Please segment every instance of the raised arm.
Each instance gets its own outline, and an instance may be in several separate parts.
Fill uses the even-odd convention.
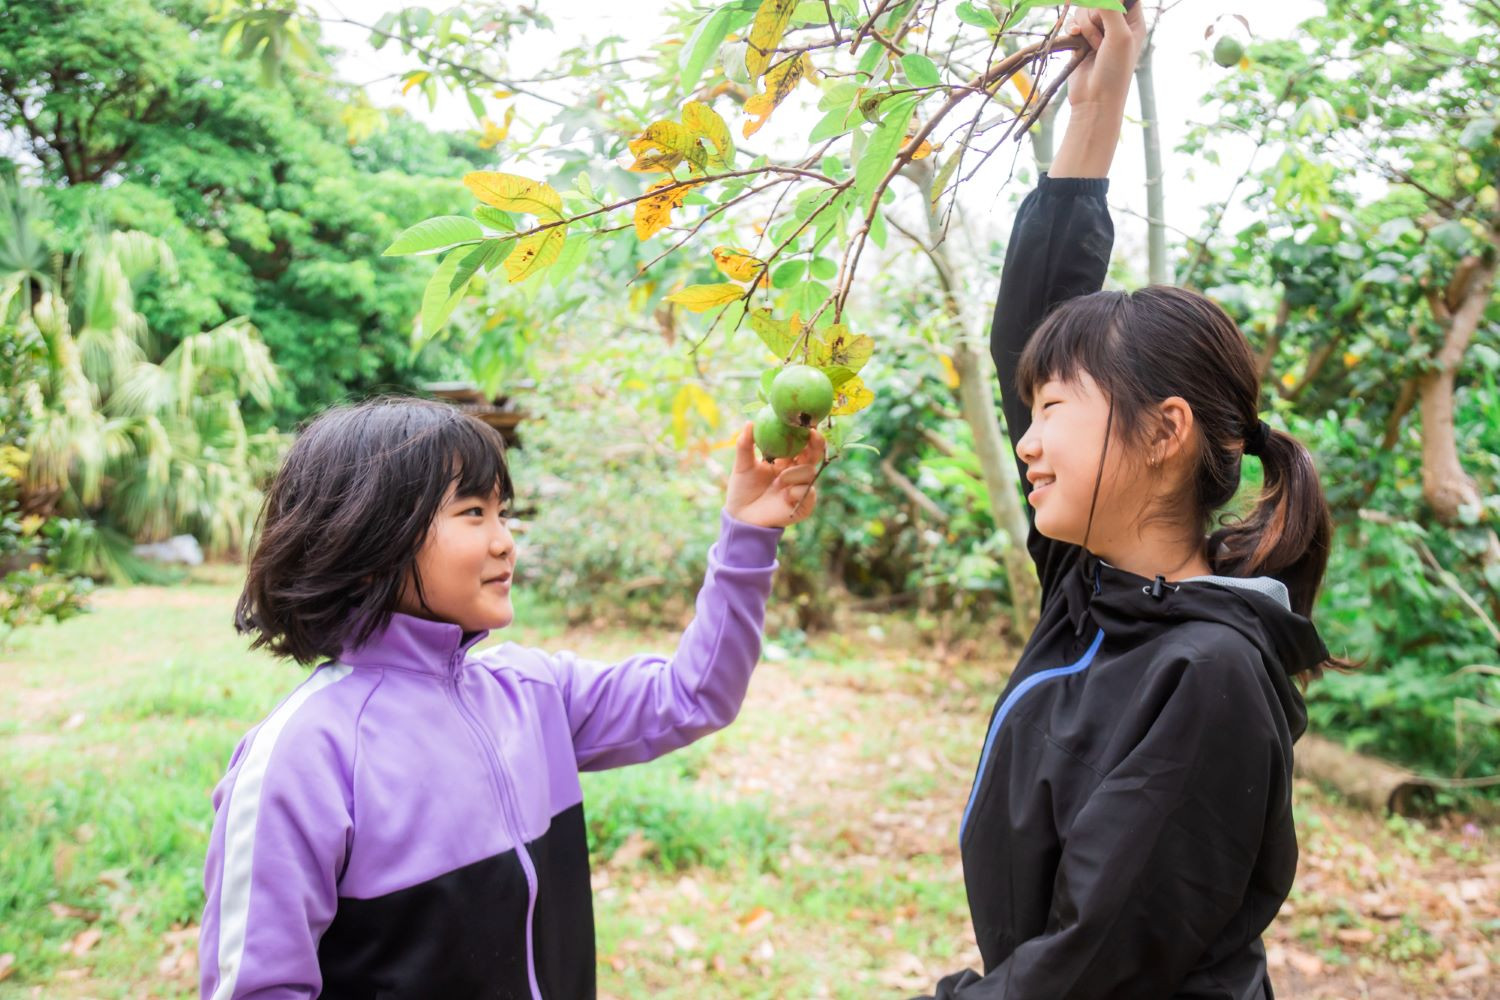
[[[1031,417],[1014,382],[1017,363],[1033,332],[1049,311],[1062,301],[1100,289],[1106,273],[1114,235],[1106,200],[1108,170],[1118,141],[1130,79],[1145,35],[1138,6],[1125,16],[1095,11],[1081,21],[1082,31],[1096,50],[1069,79],[1071,116],[1051,170],[1023,202],[1013,226],[991,331],[991,348],[1001,384],[1004,413],[1013,448],[1030,427]],[[1041,536],[1033,527],[1027,542],[1043,586],[1044,601],[1077,548]],[[1025,465],[1017,461],[1025,485]]]

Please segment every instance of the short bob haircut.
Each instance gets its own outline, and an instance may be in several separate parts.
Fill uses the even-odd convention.
[[[346,645],[358,645],[387,625],[440,505],[450,493],[483,497],[498,494],[503,504],[514,499],[502,438],[496,430],[446,404],[417,399],[388,397],[325,411],[300,433],[272,484],[261,513],[260,536],[236,610],[235,628],[254,637],[252,646],[304,663],[336,658]],[[412,575],[420,596],[422,581]]]

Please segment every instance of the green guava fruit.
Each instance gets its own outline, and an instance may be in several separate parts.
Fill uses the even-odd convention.
[[[800,454],[808,442],[810,433],[808,429],[787,424],[771,406],[765,406],[757,413],[753,423],[754,442],[766,459],[788,458]]]
[[[1231,36],[1225,35],[1220,38],[1213,48],[1213,59],[1219,66],[1227,68],[1238,65],[1245,54],[1244,46],[1239,40]]]
[[[786,423],[803,428],[811,427],[826,419],[834,403],[834,389],[828,377],[818,369],[805,365],[792,365],[782,370],[773,380],[769,392],[770,403],[776,414]]]

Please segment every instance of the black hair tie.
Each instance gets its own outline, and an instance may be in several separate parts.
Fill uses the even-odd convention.
[[[1271,429],[1264,420],[1258,420],[1245,433],[1243,450],[1246,455],[1257,456],[1262,455],[1270,439]]]

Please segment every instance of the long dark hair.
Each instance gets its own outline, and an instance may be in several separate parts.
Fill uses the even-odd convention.
[[[254,635],[252,645],[304,663],[337,657],[346,642],[358,645],[387,624],[435,515],[452,486],[459,495],[487,496],[496,491],[507,504],[514,497],[501,436],[492,427],[441,402],[389,397],[325,411],[300,433],[272,484],[261,514],[260,533],[234,619],[238,631]]]
[[[1286,433],[1272,430],[1259,455],[1264,474],[1262,491],[1248,516],[1216,515],[1238,491],[1246,439],[1254,436],[1259,424],[1260,387],[1253,353],[1237,325],[1218,305],[1200,294],[1170,286],[1150,286],[1131,293],[1102,291],[1065,301],[1040,324],[1018,362],[1017,385],[1028,406],[1035,391],[1049,379],[1069,380],[1086,371],[1110,399],[1112,424],[1127,445],[1144,445],[1156,428],[1147,417],[1160,402],[1174,395],[1185,399],[1193,412],[1199,443],[1196,468],[1182,496],[1168,498],[1177,517],[1184,513],[1197,537],[1209,532],[1206,554],[1216,574],[1240,577],[1270,575],[1287,585],[1293,610],[1307,617],[1311,612],[1328,563],[1333,523],[1312,456],[1300,442]]]

